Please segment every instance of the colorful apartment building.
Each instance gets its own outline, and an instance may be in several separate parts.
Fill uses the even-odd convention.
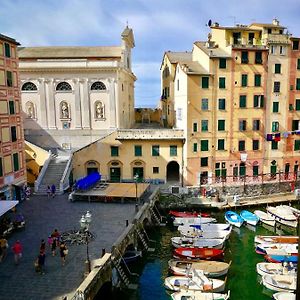
[[[211,24],[207,41],[194,43],[191,53],[166,52],[163,58],[161,69],[162,91],[162,99],[170,109],[166,124],[184,130],[186,142],[183,149],[184,157],[183,177],[186,185],[199,185],[203,183],[247,181],[251,182],[274,179],[282,173],[286,179],[293,179],[297,174],[300,154],[299,121],[300,98],[299,94],[300,84],[299,39],[293,38],[275,18],[271,24],[255,23],[248,25],[238,25],[231,27],[223,27],[216,23]]]
[[[20,92],[18,67],[17,46],[20,44],[12,38],[0,34],[0,143],[0,199],[15,199],[19,200],[21,197],[21,189],[26,181],[26,177],[25,154],[23,128],[21,112],[21,107]]]

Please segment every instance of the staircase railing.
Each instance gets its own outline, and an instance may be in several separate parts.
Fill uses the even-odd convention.
[[[48,151],[49,155],[49,156],[46,161],[45,161],[43,166],[36,180],[35,179],[34,187],[34,191],[37,192],[44,176],[48,167],[49,164],[52,158],[52,154],[51,150]]]
[[[66,189],[70,187],[69,182],[69,176],[72,169],[71,166],[73,156],[72,154],[69,158],[65,168],[64,172],[60,181],[59,187],[61,192],[65,191]]]

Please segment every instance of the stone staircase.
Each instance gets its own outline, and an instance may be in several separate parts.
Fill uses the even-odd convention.
[[[65,192],[60,190],[60,182],[61,180],[67,165],[69,158],[70,157],[58,156],[52,156],[46,171],[39,186],[38,191],[35,193],[42,195],[47,194],[47,190],[48,184],[50,187],[53,183],[56,187],[56,193],[59,194],[63,194],[63,192]]]

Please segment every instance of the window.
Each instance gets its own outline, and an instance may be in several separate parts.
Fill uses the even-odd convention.
[[[271,144],[271,149],[273,150],[277,150],[278,148],[278,142],[276,141],[272,141]]]
[[[225,150],[225,140],[223,139],[218,139],[218,150]]]
[[[296,90],[300,90],[300,78],[296,78]]]
[[[221,89],[225,89],[226,87],[226,78],[224,77],[219,77],[219,88]]]
[[[153,145],[152,148],[152,156],[159,156],[159,145]]]
[[[271,34],[272,33],[272,29],[270,28],[267,29],[268,34]]]
[[[252,45],[253,43],[254,37],[254,33],[249,33],[248,36],[248,43]]]
[[[246,124],[247,124],[246,120],[239,120],[239,130],[242,131],[246,131]]]
[[[202,88],[209,88],[209,77],[202,77]]]
[[[256,51],[255,54],[255,64],[262,64],[262,52],[258,51]]]
[[[200,160],[201,167],[205,167],[208,166],[208,157],[202,157]]]
[[[198,124],[197,123],[193,123],[193,132],[197,132],[198,130]]]
[[[204,132],[208,131],[208,120],[201,120],[201,131]]]
[[[197,143],[193,143],[193,152],[197,152],[198,150],[198,144]]]
[[[255,150],[259,150],[259,140],[253,140],[252,143],[252,149]]]
[[[10,71],[6,71],[6,83],[8,87],[12,87],[13,85],[13,81],[12,72]]]
[[[245,151],[245,141],[244,140],[240,140],[238,143],[238,150],[241,151]]]
[[[300,126],[298,125],[300,125],[300,121],[298,120],[292,120],[292,130],[300,130]]]
[[[12,126],[10,129],[11,133],[11,141],[13,142],[17,141],[17,135],[16,126]]]
[[[225,120],[218,120],[218,131],[224,131],[225,129]]]
[[[3,175],[3,170],[2,159],[0,156],[0,177],[4,176]]]
[[[94,82],[91,86],[91,90],[106,90],[106,87],[104,83],[100,81],[98,81]]]
[[[72,89],[70,84],[66,82],[60,82],[56,87],[56,91],[71,91]]]
[[[300,99],[296,99],[296,103],[295,108],[296,106],[296,111],[299,111],[300,109]]]
[[[275,54],[276,50],[276,46],[272,45],[270,49],[270,53],[273,54]]]
[[[208,99],[207,98],[203,98],[201,101],[201,109],[205,111],[209,110],[208,109]]]
[[[225,98],[222,98],[218,99],[218,109],[221,110],[225,110],[226,108],[226,102]]]
[[[177,80],[177,91],[179,91],[180,87],[180,83],[178,78]]]
[[[254,77],[254,83],[255,87],[260,87],[261,85],[261,75],[259,74],[255,74]]]
[[[300,67],[300,59],[297,59],[297,68],[299,71]]]
[[[21,89],[23,90],[21,91],[35,91],[37,90],[37,86],[33,83],[31,82],[27,82],[23,84]]]
[[[6,43],[4,43],[5,55],[5,57],[11,57],[11,53],[10,44]]]
[[[264,96],[262,95],[254,95],[253,103],[253,107],[256,108],[262,108],[264,105]]]
[[[177,156],[177,146],[175,145],[171,145],[170,148],[170,156]]]
[[[278,113],[279,111],[279,102],[273,102],[273,113]]]
[[[285,55],[285,52],[286,48],[284,46],[280,46],[280,52],[279,50],[280,54],[281,55]]]
[[[278,93],[280,92],[280,82],[276,81],[277,82],[274,82],[273,92]]]
[[[246,174],[246,168],[245,163],[240,163],[239,171],[239,175],[241,176],[245,176]]]
[[[293,50],[298,50],[299,48],[299,41],[298,40],[296,41],[297,40],[293,41]]]
[[[179,120],[182,120],[182,108],[178,108],[176,112],[177,116],[178,121]]]
[[[278,121],[274,121],[273,123],[272,121],[272,132],[278,132],[279,130],[279,122]]]
[[[260,130],[260,120],[253,120],[253,130],[256,131]]]
[[[253,169],[253,176],[258,176],[259,172],[259,166],[253,166],[252,171]]]
[[[15,114],[15,103],[12,99],[10,102],[9,100],[9,114],[11,115]]]
[[[219,68],[222,69],[226,69],[226,59],[224,58],[220,58],[219,61]]]
[[[119,147],[115,146],[111,146],[111,156],[119,156]]]
[[[281,64],[275,64],[275,74],[280,74],[281,72]]]
[[[19,157],[18,153],[14,153],[13,156],[13,168],[15,172],[19,170]]]
[[[142,146],[138,145],[135,145],[134,148],[134,152],[135,156],[142,156]]]
[[[208,151],[209,146],[207,145],[209,145],[208,140],[201,140],[200,143],[200,150],[203,151]]]
[[[294,151],[300,150],[300,140],[295,140],[294,149]]]
[[[248,52],[246,51],[242,51],[241,54],[241,63],[247,64],[248,62]]]
[[[153,167],[153,174],[158,174],[159,172],[159,167]]]
[[[246,74],[242,74],[241,81],[242,82],[241,86],[243,87],[247,87],[248,81],[248,75]]]
[[[239,107],[242,108],[246,108],[246,98],[247,100],[246,95],[240,95],[239,103]]]

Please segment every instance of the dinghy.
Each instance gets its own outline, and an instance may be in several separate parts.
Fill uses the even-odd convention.
[[[298,261],[298,255],[265,255],[264,257],[266,261],[270,262],[279,263],[287,262],[288,263],[297,263]]]
[[[200,291],[192,291],[186,290],[182,290],[178,292],[176,292],[171,294],[171,298],[174,300],[228,300],[230,296],[230,292],[226,293],[228,294],[218,293],[208,293],[206,292],[204,293]]]
[[[256,235],[254,241],[256,243],[289,243],[291,244],[298,243],[298,236],[268,236]]]
[[[264,243],[262,244],[257,244],[255,249],[256,253],[260,254],[277,255],[283,255],[298,254],[298,244],[290,244],[278,243],[274,244],[268,243]]]
[[[197,261],[185,260],[180,260],[172,259],[168,261],[169,269],[172,273],[173,275],[184,276],[190,276],[192,275],[192,271],[193,269],[198,270],[202,270],[205,276],[209,277],[213,277],[213,278],[222,276],[227,274],[229,268],[231,264],[231,261],[229,264],[224,262],[216,261],[211,261],[201,260]]]
[[[256,226],[259,221],[259,217],[258,217],[253,213],[247,210],[242,210],[240,213],[241,218],[248,224],[254,226]]]
[[[269,275],[277,274],[279,275],[292,274],[296,274],[297,270],[296,272],[297,268],[296,265],[291,263],[290,264],[286,263],[281,264],[279,263],[259,262],[261,263],[257,263],[256,268],[257,273],[262,276],[270,274]]]
[[[226,238],[220,239],[207,239],[200,237],[195,238],[177,237],[172,237],[171,240],[172,244],[175,248],[184,247],[204,248],[211,248],[222,249]]]
[[[210,217],[210,214],[209,213],[197,212],[182,212],[170,210],[169,213],[170,216],[177,217],[185,218],[188,217],[200,217],[198,216],[205,217]]]
[[[178,230],[180,233],[182,235],[186,237],[200,237],[208,239],[222,239],[225,237],[226,239],[229,238],[230,232],[231,234],[232,227],[227,228],[229,229],[223,230],[217,230],[219,229],[211,230],[207,230],[203,231],[202,229],[198,229],[194,227],[188,226],[180,226],[179,225]]]
[[[276,291],[292,292],[296,290],[296,282],[297,280],[296,275],[265,275],[263,276],[262,277],[262,282],[265,287],[271,290]]]
[[[215,218],[207,217],[184,217],[186,218],[179,217],[175,217],[173,221],[173,225],[175,226],[186,225],[194,225],[205,224],[209,223],[216,222],[216,220]]]
[[[296,295],[294,293],[288,292],[278,292],[274,294],[273,295],[273,299],[276,300],[296,300]]]
[[[204,291],[223,292],[225,288],[225,281],[217,279],[208,279],[203,273],[203,272],[195,270],[192,270],[192,277],[174,276],[167,277],[164,282],[165,287],[170,290],[175,291],[179,291],[182,289],[192,291]]]
[[[227,211],[225,214],[225,218],[227,222],[234,226],[239,227],[241,227],[244,221],[241,217],[240,215],[235,212],[231,211]]]
[[[176,248],[173,253],[173,257],[175,258],[184,259],[199,259],[212,260],[216,260],[223,259],[224,253],[224,251],[219,249],[211,248],[193,248],[183,247],[181,248]]]
[[[211,231],[222,230],[226,230],[230,229],[231,225],[227,223],[209,223],[207,224],[193,225],[189,225],[189,226],[194,228],[199,229],[205,232]]]
[[[255,210],[254,213],[260,220],[263,223],[270,226],[274,227],[275,225],[275,217],[263,211],[259,210]]]
[[[279,206],[273,207],[269,206],[268,208],[267,206],[267,211],[270,215],[274,216],[276,221],[284,225],[289,226],[295,228],[297,227],[297,218],[293,213],[291,209],[287,206]]]

